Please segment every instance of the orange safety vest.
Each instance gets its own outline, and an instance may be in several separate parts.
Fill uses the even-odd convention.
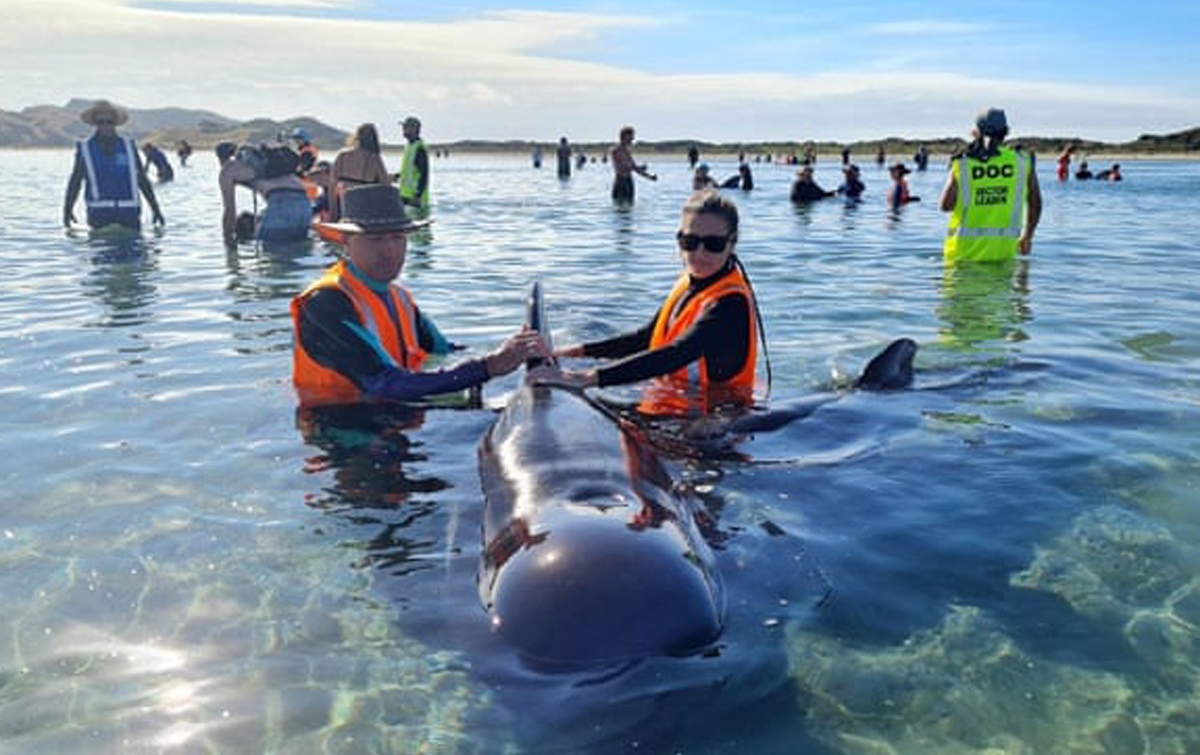
[[[681,275],[659,312],[651,337],[650,349],[660,348],[674,341],[690,328],[718,299],[731,294],[737,294],[745,297],[750,308],[747,357],[740,371],[730,379],[718,382],[710,379],[704,356],[671,374],[659,378],[660,389],[666,384],[677,391],[681,388],[698,387],[707,395],[712,389],[719,389],[716,396],[708,396],[722,402],[721,396],[728,400],[750,401],[753,397],[757,351],[757,325],[754,315],[754,295],[741,270],[734,268],[719,280],[698,293],[680,308],[679,303],[689,287],[690,279],[686,272]],[[652,413],[676,413],[663,404],[657,411],[643,402],[643,410]],[[663,390],[654,390],[655,397],[652,404],[676,403],[664,400]]]
[[[344,260],[331,266],[321,278],[292,300],[290,306],[295,336],[294,340],[293,381],[303,405],[351,403],[362,399],[362,393],[354,383],[341,374],[318,363],[306,352],[299,338],[300,313],[304,300],[319,289],[336,288],[348,296],[356,311],[360,324],[376,338],[395,366],[412,371],[420,370],[428,355],[418,342],[416,305],[410,293],[398,285],[389,285],[387,295],[391,300],[400,322],[394,320],[381,296],[352,274]]]

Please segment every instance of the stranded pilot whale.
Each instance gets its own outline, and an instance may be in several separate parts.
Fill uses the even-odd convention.
[[[700,501],[680,493],[642,430],[610,409],[562,386],[532,384],[527,376],[481,442],[478,453],[484,498],[483,547],[477,585],[493,630],[529,661],[553,665],[584,664],[696,653],[712,647],[724,628],[725,603],[722,579],[700,525],[710,521]],[[898,338],[871,360],[853,386],[860,390],[883,391],[907,388],[913,381],[914,340]],[[823,395],[817,400],[764,415],[743,415],[724,430],[739,433],[771,430],[805,416],[837,396]],[[540,288],[535,282],[528,303],[528,324],[546,335]]]
[[[493,631],[529,661],[555,666],[628,661],[646,657],[688,655],[708,649],[722,633],[725,611],[722,580],[699,524],[704,518],[701,503],[681,493],[654,452],[635,429],[569,388],[532,384],[527,378],[507,403],[479,446],[480,472],[484,495],[483,548],[477,586]],[[541,291],[535,282],[529,300],[528,323],[549,337],[542,318]]]

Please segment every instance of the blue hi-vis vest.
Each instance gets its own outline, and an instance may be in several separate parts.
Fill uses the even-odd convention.
[[[86,169],[86,190],[85,197],[89,224],[94,227],[114,223],[135,226],[140,223],[141,206],[137,177],[138,166],[136,150],[133,140],[121,137],[117,137],[117,147],[111,156],[102,150],[97,139],[94,135],[85,141],[79,141],[76,146]]]

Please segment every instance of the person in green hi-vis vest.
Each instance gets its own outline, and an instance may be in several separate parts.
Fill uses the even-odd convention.
[[[941,210],[950,214],[943,250],[946,263],[962,261],[1007,261],[1030,254],[1034,234],[1042,212],[1042,197],[1036,173],[1035,156],[1026,154],[1019,148],[1010,148],[1003,143],[1009,131],[1004,110],[990,108],[978,114],[972,140],[965,153],[951,158],[948,177],[939,202]]]
[[[403,156],[399,176],[399,190],[403,204],[416,208],[423,214],[429,211],[429,161],[426,146],[420,135],[421,123],[419,119],[413,116],[409,116],[400,122],[407,142]]]

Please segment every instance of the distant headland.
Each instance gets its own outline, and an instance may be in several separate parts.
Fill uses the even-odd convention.
[[[121,132],[142,142],[150,141],[171,151],[185,139],[196,150],[210,149],[219,142],[254,143],[275,140],[299,127],[306,130],[320,149],[332,152],[345,145],[349,134],[311,117],[297,117],[279,121],[264,118],[240,121],[204,110],[170,107],[149,109],[129,109],[130,120]],[[922,145],[933,154],[952,154],[966,146],[962,136],[920,140],[891,136],[880,139],[845,143],[809,140],[723,143],[684,139],[637,143],[640,153],[683,154],[693,144],[706,155],[767,154],[784,155],[802,153],[806,147],[814,147],[819,154],[836,155],[847,147],[860,161],[873,157],[881,146],[888,155],[910,155]],[[18,112],[0,110],[0,149],[68,148],[93,130],[78,118],[92,100],[74,98],[64,106],[42,105],[28,107]],[[1145,134],[1130,142],[1110,143],[1073,138],[1017,135],[1009,139],[1043,156],[1058,154],[1066,144],[1077,144],[1077,150],[1091,155],[1126,155],[1148,157],[1190,157],[1200,159],[1200,126],[1170,134],[1161,135]],[[460,153],[529,153],[538,146],[551,153],[556,142],[531,140],[462,140],[453,142],[430,141],[430,148]],[[613,142],[572,142],[575,150],[593,153],[609,148]],[[426,135],[436,140],[436,132]],[[386,149],[400,146],[385,144]]]

